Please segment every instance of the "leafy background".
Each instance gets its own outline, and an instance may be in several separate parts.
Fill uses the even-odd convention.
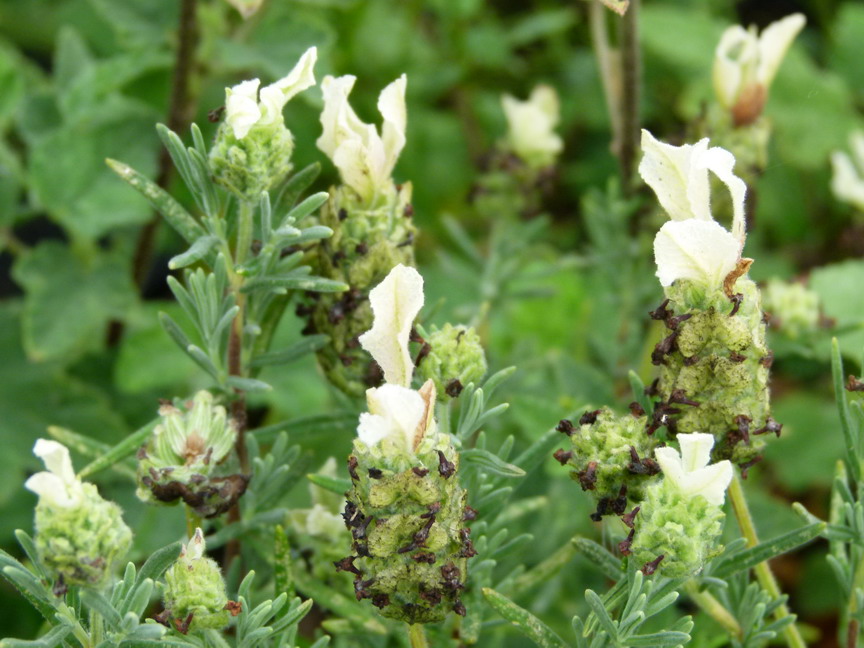
[[[651,200],[645,193],[625,202],[616,188],[617,164],[609,149],[609,127],[583,2],[447,0],[272,0],[248,23],[221,0],[199,2],[200,40],[191,81],[193,117],[209,138],[216,129],[206,115],[223,104],[225,86],[256,75],[269,82],[285,73],[307,46],[319,46],[318,75],[352,73],[359,79],[352,99],[362,117],[371,122],[378,90],[402,72],[408,73],[409,137],[395,176],[414,182],[419,264],[427,283],[428,322],[470,319],[485,286],[483,268],[452,239],[447,218],[458,220],[485,255],[488,226],[468,202],[482,157],[503,133],[502,92],[525,97],[536,82],[551,83],[560,93],[565,151],[534,242],[514,241],[507,252],[520,260],[514,281],[495,300],[484,332],[491,368],[520,367],[502,395],[512,407],[489,431],[494,440],[513,434],[519,449],[578,407],[629,402],[627,370],[632,367],[650,381],[653,331],[644,313],[662,297],[650,270]],[[48,425],[58,425],[112,444],[152,418],[159,398],[188,394],[208,383],[158,326],[157,311],[176,312],[166,287],[167,259],[182,248],[168,228],[158,227],[155,253],[140,286],[133,280],[133,257],[141,228],[153,218],[148,205],[106,169],[105,157],[121,159],[153,178],[159,167],[160,147],[153,124],[167,119],[179,3],[144,0],[1,0],[0,10],[0,413],[0,547],[17,554],[12,530],[30,527],[35,498],[20,486],[37,465],[29,450]],[[809,19],[773,86],[767,112],[774,126],[769,165],[750,195],[755,210],[748,250],[755,279],[807,277],[833,319],[851,370],[858,368],[864,341],[864,217],[831,197],[828,157],[862,121],[864,102],[864,5],[850,0],[647,2],[641,7],[644,68],[643,123],[657,134],[681,141],[710,98],[712,51],[724,27],[735,22],[765,24],[796,10]],[[799,500],[824,517],[832,469],[843,448],[829,383],[829,333],[794,342],[775,333],[774,416],[785,423],[784,433],[746,483],[761,534],[772,537],[796,525],[788,503]],[[520,555],[529,565],[540,561],[578,531],[596,535],[588,519],[590,504],[552,459],[520,485],[520,496],[547,496],[543,506],[513,525],[536,536]],[[262,375],[275,389],[254,401],[253,423],[260,425],[344,407],[310,359]],[[838,595],[824,558],[824,547],[816,545],[774,565],[794,608],[831,646]],[[586,587],[603,588],[602,579],[577,559],[519,601],[559,630],[584,606],[579,594]],[[148,509],[136,501],[128,479],[107,475],[99,487],[124,505],[136,535],[135,556],[140,557],[182,531],[181,511]],[[325,189],[337,176],[313,143],[320,133],[321,92],[314,88],[290,103],[285,120],[297,139],[296,168],[319,160],[325,169],[316,189]],[[0,635],[31,636],[38,621],[4,581],[0,586]],[[353,433],[350,426],[325,430],[302,441],[312,466],[336,452],[340,467]],[[293,340],[303,325],[286,320],[280,335]],[[712,645],[707,620],[692,645]],[[297,488],[291,499],[304,502],[305,488]],[[183,199],[184,189],[175,181],[171,190]]]

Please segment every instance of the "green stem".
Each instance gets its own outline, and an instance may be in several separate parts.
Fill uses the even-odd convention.
[[[202,526],[202,519],[189,507],[185,506],[187,538],[191,539],[195,533],[196,529]]]
[[[254,205],[242,200],[239,205],[238,226],[238,232],[234,259],[237,266],[242,265],[245,261],[251,249],[253,230],[253,223]]]
[[[103,621],[101,615],[93,609],[90,610],[89,635],[89,646],[94,647],[102,643],[103,627]]]
[[[846,640],[847,648],[856,648],[858,645],[858,639],[860,632],[859,621],[855,618],[859,613],[857,592],[864,590],[864,552],[860,552],[861,554],[858,560],[849,597],[846,616],[847,624]]]
[[[621,98],[620,77],[614,63],[617,54],[610,47],[606,14],[606,10],[599,0],[591,0],[588,9],[592,44],[597,62],[612,133],[612,150],[617,152],[620,148],[621,132],[621,117],[620,102]]]
[[[747,504],[740,478],[736,472],[733,476],[729,489],[729,497],[742,534],[746,540],[748,547],[756,546],[759,542],[754,523]],[[765,591],[774,599],[779,598],[782,594],[778,583],[768,563],[763,561],[754,568],[757,580]],[[796,624],[791,622],[783,631],[787,645],[791,648],[807,648]],[[776,609],[774,614],[776,621],[792,616],[787,605],[783,604]]]
[[[639,28],[640,0],[630,0],[629,6],[622,19],[621,26],[620,60],[621,66],[621,115],[620,119],[621,133],[620,147],[618,151],[625,195],[630,195],[633,191],[636,162],[639,156],[640,142],[640,115],[642,67]]]
[[[425,635],[423,625],[419,624],[410,624],[408,627],[408,632],[411,648],[428,648],[428,644]]]
[[[743,636],[743,631],[739,623],[734,617],[713,595],[706,591],[700,591],[698,583],[693,579],[684,584],[684,589],[690,598],[700,609],[706,613],[727,631],[730,636],[740,641]]]

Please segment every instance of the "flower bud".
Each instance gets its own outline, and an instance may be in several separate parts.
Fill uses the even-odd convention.
[[[466,506],[466,493],[459,485],[457,473],[459,457],[449,435],[438,431],[434,417],[435,385],[430,379],[417,391],[410,388],[414,368],[407,347],[414,319],[424,303],[422,277],[413,269],[398,265],[370,295],[374,318],[372,329],[360,336],[359,342],[376,360],[388,382],[381,387],[367,390],[368,411],[360,416],[354,448],[348,463],[353,488],[348,492],[344,520],[353,537],[353,554],[336,563],[337,569],[352,572],[357,600],[369,598],[385,617],[402,620],[410,624],[442,621],[449,610],[465,615],[460,596],[467,573],[467,558],[476,555],[464,522],[475,513]]]
[[[553,131],[560,121],[560,107],[557,94],[552,86],[538,85],[532,91],[527,101],[521,101],[509,95],[502,96],[502,104],[507,121],[508,129],[504,147],[516,155],[531,168],[539,169],[553,165],[558,155],[563,148],[563,140]]]
[[[629,500],[638,501],[642,499],[645,487],[654,481],[653,476],[659,472],[659,467],[651,457],[656,443],[653,437],[647,433],[647,419],[641,408],[634,407],[634,413],[619,417],[607,408],[583,413],[577,428],[568,421],[562,421],[558,428],[569,435],[571,447],[569,451],[560,450],[554,454],[560,463],[572,467],[571,478],[592,494],[598,503],[598,509],[592,518],[597,519],[606,514],[623,514]]]
[[[43,460],[49,471],[36,473],[27,480],[25,487],[40,496],[35,512],[36,544],[40,559],[63,583],[101,588],[106,585],[113,569],[126,555],[131,545],[132,533],[123,521],[121,509],[115,504],[101,498],[94,484],[82,482],[75,476],[68,450],[62,444],[39,438],[34,447],[34,453]]]
[[[160,407],[161,420],[147,443],[138,453],[138,497],[146,502],[173,504],[181,500],[201,516],[212,517],[227,511],[245,491],[248,481],[245,475],[231,473],[232,464],[229,459],[237,437],[236,429],[228,417],[224,407],[215,405],[211,393],[200,390],[191,402],[185,404],[186,412],[170,404]]]
[[[655,348],[652,359],[660,367],[658,411],[667,415],[666,423],[670,430],[679,433],[702,431],[713,434],[718,445],[715,452],[718,456],[745,465],[754,460],[764,446],[764,434],[771,432],[779,434],[780,426],[770,418],[768,379],[773,356],[767,346],[759,290],[752,280],[742,276],[733,286],[735,300],[731,301],[722,290],[709,291],[695,282],[681,280],[666,289],[667,300],[653,314],[665,322],[668,334]]]
[[[419,373],[424,380],[433,380],[440,399],[457,397],[462,389],[470,383],[477,385],[487,371],[485,353],[478,335],[474,327],[454,326],[448,323],[441,329],[434,328],[425,341],[429,350],[418,366]]]
[[[260,90],[258,79],[248,80],[226,90],[226,116],[218,131],[209,158],[210,169],[216,181],[244,202],[258,202],[261,192],[269,190],[287,177],[291,169],[290,159],[294,148],[293,134],[285,127],[282,111],[287,102],[297,94],[315,83],[313,72],[317,51],[314,47],[309,49],[286,77]]]
[[[428,381],[420,393],[395,385],[385,385],[370,395],[370,413],[362,415],[349,465],[352,480],[344,515],[346,525],[352,534],[354,554],[346,558],[339,566],[355,573],[355,593],[358,600],[369,598],[383,616],[411,623],[441,622],[450,610],[465,614],[460,598],[467,573],[467,559],[475,554],[464,520],[473,513],[466,505],[466,493],[458,484],[459,457],[448,434],[437,433],[432,413],[435,397],[433,384]]]
[[[229,603],[220,569],[216,562],[204,555],[205,545],[202,529],[198,528],[193,536],[181,550],[180,556],[164,575],[166,584],[163,596],[164,612],[163,619],[172,621],[175,627],[182,632],[210,629],[220,629],[228,625],[231,615],[237,613],[236,604]]]
[[[725,515],[722,509],[725,493],[733,474],[733,468],[728,460],[708,465],[714,440],[712,435],[694,433],[678,435],[681,453],[671,447],[656,448],[655,457],[663,471],[663,479],[647,488],[646,496],[634,521],[634,533],[628,549],[636,563],[644,565],[653,564],[657,572],[668,578],[693,576],[701,570],[707,560],[719,550],[716,546]]]
[[[744,126],[754,123],[761,114],[772,82],[788,49],[805,24],[805,17],[801,14],[792,14],[767,26],[757,38],[755,27],[747,30],[738,25],[730,27],[725,31],[716,49],[713,72],[714,87],[720,104],[731,113],[735,126]]]
[[[805,334],[814,332],[818,329],[821,319],[819,295],[800,282],[787,282],[777,279],[773,279],[767,282],[763,292],[763,300],[765,311],[770,314],[772,328],[776,328],[790,338],[795,339]]]

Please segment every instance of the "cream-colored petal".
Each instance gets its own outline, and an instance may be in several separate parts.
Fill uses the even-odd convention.
[[[367,127],[356,115],[348,102],[348,97],[357,78],[352,75],[333,77],[328,75],[322,80],[321,87],[324,103],[324,108],[321,115],[322,134],[316,142],[318,148],[332,160],[339,145],[347,138],[364,136],[363,130]]]
[[[553,130],[558,121],[557,100],[552,89],[547,87],[538,93],[536,88],[529,100],[523,101],[509,95],[502,95],[502,105],[508,125],[507,142],[510,148],[523,160],[531,166],[540,167],[547,166],[553,163],[556,155],[563,149],[563,141]]]
[[[72,488],[58,476],[51,472],[42,471],[34,474],[28,478],[23,486],[40,497],[40,502],[44,502],[51,506],[62,508],[72,508],[78,503],[78,488]]]
[[[416,269],[399,264],[394,267],[383,281],[371,291],[369,297],[374,317],[372,329],[361,335],[359,341],[363,348],[372,355],[383,371],[386,383],[408,387],[412,380],[414,366],[408,347],[410,333],[414,320],[424,304],[423,285],[423,278]]]
[[[357,431],[359,439],[369,447],[373,447],[385,439],[389,439],[400,448],[408,452],[413,452],[416,432],[425,417],[426,405],[419,392],[398,385],[386,384],[379,388],[367,390],[367,402],[369,413],[361,414]]]
[[[364,412],[360,414],[357,430],[358,437],[367,447],[372,448],[385,438],[391,434],[392,430],[391,424],[385,417]]]
[[[725,492],[733,476],[733,469],[731,463],[727,460],[722,461],[705,467],[686,475],[683,491],[691,497],[701,495],[710,503],[719,506],[723,504],[725,497]]]
[[[806,19],[803,14],[795,13],[771,24],[763,30],[759,38],[759,63],[756,75],[757,81],[767,89],[771,84],[790,46],[806,23]]]
[[[664,479],[668,479],[679,488],[684,479],[684,471],[682,461],[678,451],[668,446],[655,449],[654,454],[655,458],[663,473]]]
[[[233,132],[236,139],[243,139],[249,131],[261,118],[261,112],[258,102],[258,88],[260,84],[260,79],[251,79],[226,89],[226,122]]]
[[[734,155],[725,149],[718,147],[711,147],[701,156],[700,163],[717,176],[728,188],[732,199],[733,213],[732,234],[739,240],[742,247],[745,239],[745,202],[747,187],[745,182],[734,174],[733,169],[736,161]]]
[[[529,103],[535,106],[545,114],[550,125],[554,127],[558,125],[560,118],[560,103],[557,93],[553,87],[543,84],[539,84],[533,89],[529,97]]]
[[[375,192],[375,180],[377,176],[371,163],[368,147],[358,138],[344,139],[334,153],[332,160],[339,172],[343,183],[355,190],[364,200],[371,200]]]
[[[831,156],[832,168],[833,170],[831,184],[832,191],[839,200],[849,203],[859,209],[864,210],[864,180],[861,176],[859,170],[847,154],[836,150]]]
[[[317,59],[317,47],[310,47],[301,57],[298,62],[288,75],[261,90],[260,94],[262,114],[261,124],[267,124],[276,123],[282,119],[282,111],[286,103],[299,93],[315,84],[314,71],[314,66]]]
[[[381,172],[385,179],[391,176],[397,160],[406,143],[407,111],[405,98],[407,81],[407,76],[403,73],[400,77],[384,88],[380,94],[377,106],[383,118],[382,132],[383,152],[383,166]]]
[[[203,530],[199,527],[197,527],[193,535],[183,548],[181,554],[189,560],[200,560],[204,555],[206,547],[204,537]]]
[[[710,460],[710,454],[714,444],[714,438],[712,434],[698,433],[682,434],[676,437],[681,449],[681,459],[684,470],[688,472],[692,472],[707,466]]]
[[[56,475],[66,484],[75,483],[77,480],[71,460],[70,454],[67,448],[57,441],[42,439],[38,439],[35,444],[33,449],[33,453],[42,460],[48,471]]]
[[[755,69],[758,56],[758,41],[753,34],[739,25],[734,25],[725,30],[716,48],[712,75],[715,92],[720,103],[725,109],[731,109],[736,103],[740,92],[746,80],[744,75],[748,70]]]
[[[639,166],[639,172],[643,179],[654,191],[661,205],[671,219],[676,221],[690,219],[711,220],[710,205],[710,192],[707,166],[693,162],[704,155],[708,147],[708,140],[704,139],[692,145],[673,146],[657,140],[649,131],[642,129],[642,147],[644,154]]]
[[[663,225],[654,240],[654,251],[658,277],[662,286],[668,286],[678,279],[691,279],[715,288],[721,287],[724,279],[736,266],[740,255],[740,245],[738,240],[716,222],[692,219],[685,221],[671,221]]]

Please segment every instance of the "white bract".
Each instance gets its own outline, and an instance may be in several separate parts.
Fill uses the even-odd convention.
[[[185,558],[188,560],[198,560],[203,557],[206,548],[203,531],[200,527],[198,527],[186,545],[183,545],[181,549],[181,558]]]
[[[311,47],[303,55],[288,75],[278,81],[259,90],[260,80],[256,79],[245,81],[226,90],[226,122],[233,132],[236,139],[242,140],[254,126],[265,126],[283,122],[282,110],[289,100],[302,91],[315,84],[313,67],[317,58],[317,48]]]
[[[35,442],[33,453],[44,462],[47,471],[38,472],[31,476],[25,483],[25,487],[39,496],[41,504],[59,508],[72,508],[80,504],[84,495],[82,482],[75,475],[68,449],[60,443],[50,440],[40,439]]]
[[[389,384],[410,387],[414,366],[408,347],[411,329],[415,318],[424,304],[423,285],[423,278],[416,269],[399,264],[394,267],[383,281],[370,292],[369,297],[374,316],[372,329],[361,335],[359,341],[362,347],[371,354],[383,371],[385,380]]]
[[[360,440],[368,446],[373,447],[386,438],[390,438],[401,450],[414,451],[418,430],[422,431],[421,426],[426,414],[426,404],[418,391],[397,385],[385,384],[380,387],[367,391],[367,403],[369,412],[361,414],[357,431]]]
[[[434,406],[436,395],[433,381],[427,381],[420,390],[410,389],[414,366],[408,347],[411,327],[424,302],[422,277],[416,269],[399,264],[393,268],[384,280],[369,293],[374,316],[373,327],[358,338],[362,347],[369,352],[383,370],[386,384],[366,391],[368,412],[361,414],[357,431],[360,440],[370,448],[387,439],[398,449],[410,453],[415,450],[426,434],[434,432]]]
[[[769,25],[758,36],[754,25],[748,30],[739,25],[729,27],[723,34],[716,48],[713,71],[713,81],[718,100],[724,108],[744,110],[758,117],[770,86],[790,46],[807,21],[801,13],[788,16]],[[738,105],[743,102],[755,102],[754,106],[748,110]]]
[[[662,227],[654,241],[655,259],[658,267],[657,275],[663,286],[668,286],[678,279],[692,279],[713,287],[720,285],[725,277],[737,266],[745,240],[745,206],[746,184],[732,172],[736,160],[731,153],[719,147],[710,147],[707,137],[691,145],[673,146],[659,141],[646,130],[642,130],[643,157],[639,167],[640,175],[654,191],[661,205],[671,220]],[[732,199],[733,217],[731,233],[714,221],[711,211],[709,170],[728,188]]]
[[[563,141],[554,131],[560,120],[560,107],[557,94],[551,86],[539,85],[533,89],[527,101],[522,101],[510,95],[502,95],[502,105],[508,124],[507,145],[530,166],[541,167],[550,165],[563,147]]]
[[[723,504],[726,490],[733,476],[733,467],[727,459],[709,466],[711,448],[715,445],[713,435],[701,433],[679,434],[677,439],[681,448],[681,453],[670,447],[656,448],[655,457],[663,472],[664,483],[669,482],[683,495],[690,498],[702,495],[709,503],[719,506]]]
[[[325,77],[321,85],[324,101],[324,109],[321,115],[322,134],[317,141],[317,147],[330,158],[339,171],[343,182],[357,192],[364,201],[372,202],[376,196],[392,187],[392,174],[399,155],[404,147],[406,140],[407,113],[405,99],[407,79],[404,74],[382,90],[376,106],[384,119],[380,135],[375,126],[361,121],[349,104],[348,97],[357,78],[350,75],[335,78],[331,76]]]
[[[856,131],[850,135],[851,156],[844,152],[838,151],[833,152],[831,158],[833,172],[831,186],[834,195],[840,200],[851,204],[860,210],[864,210],[864,132]]]

